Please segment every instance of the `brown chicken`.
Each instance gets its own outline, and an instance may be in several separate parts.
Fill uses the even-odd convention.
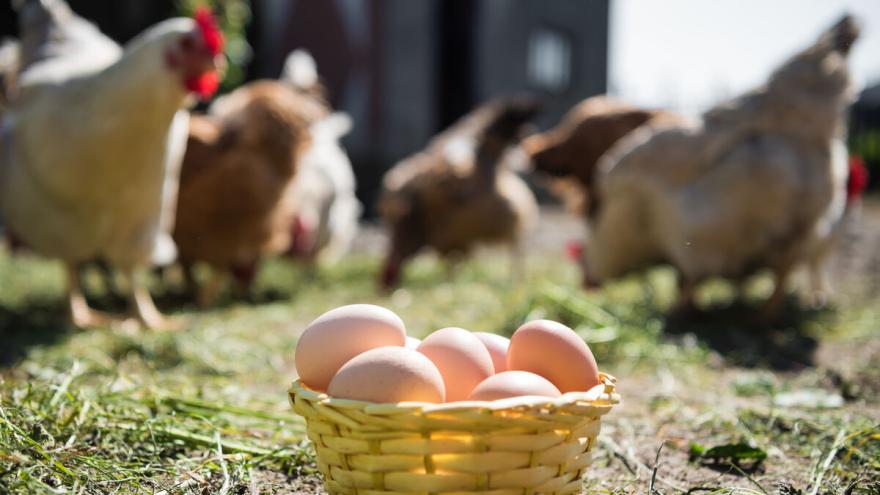
[[[534,169],[547,175],[554,179],[551,183],[553,190],[575,210],[584,214],[589,208],[589,203],[595,201],[596,197],[593,193],[597,161],[623,137],[644,124],[658,124],[675,122],[681,118],[677,115],[667,111],[642,109],[605,96],[595,96],[585,100],[571,109],[557,126],[549,131],[531,136],[524,141],[522,146]]]
[[[389,288],[399,283],[401,265],[424,248],[430,248],[447,258],[465,255],[478,243],[505,243],[516,246],[521,237],[535,222],[538,214],[536,201],[528,186],[512,171],[500,165],[505,151],[516,142],[524,125],[537,111],[536,101],[521,98],[511,98],[491,102],[476,110],[433,139],[426,149],[400,162],[385,175],[379,210],[390,231],[390,247],[381,277],[382,287]]]
[[[194,289],[195,283],[190,269],[194,263],[203,262],[214,268],[214,279],[198,293],[199,304],[210,304],[225,285],[230,271],[245,288],[251,283],[261,256],[283,252],[289,247],[291,215],[284,201],[286,191],[295,176],[298,158],[310,143],[309,125],[323,109],[317,108],[313,100],[298,93],[285,84],[271,81],[260,81],[242,87],[230,95],[224,115],[212,117],[193,116],[180,181],[180,190],[174,236],[188,281]]]

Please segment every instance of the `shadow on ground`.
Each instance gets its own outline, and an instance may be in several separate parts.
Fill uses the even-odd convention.
[[[66,339],[74,329],[69,323],[65,309],[59,300],[34,300],[20,307],[14,308],[0,306],[0,337],[3,343],[0,347],[0,368],[8,368],[14,366],[27,355],[29,348],[36,346],[54,344]]]
[[[715,306],[681,317],[670,316],[665,318],[664,333],[671,336],[693,335],[702,343],[720,354],[731,364],[746,367],[767,367],[777,370],[796,370],[815,365],[815,355],[819,342],[811,333],[810,327],[832,315],[833,311],[828,309],[820,310],[802,307],[793,297],[787,303],[784,311],[778,320],[770,323],[760,320],[756,306],[739,302],[724,306]]]

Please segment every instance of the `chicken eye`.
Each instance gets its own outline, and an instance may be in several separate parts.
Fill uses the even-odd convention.
[[[195,45],[194,41],[191,36],[186,36],[180,39],[180,46],[183,51],[192,51]]]

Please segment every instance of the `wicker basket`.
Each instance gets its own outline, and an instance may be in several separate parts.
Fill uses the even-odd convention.
[[[306,419],[308,436],[316,449],[319,467],[325,478],[325,489],[332,494],[442,494],[490,493],[494,495],[579,492],[581,488],[581,477],[590,462],[590,454],[600,427],[600,418],[619,402],[614,377],[601,373],[601,385],[588,392],[573,392],[556,399],[526,397],[484,402],[372,404],[366,402],[333,398],[305,387],[297,379],[289,393],[292,408]]]

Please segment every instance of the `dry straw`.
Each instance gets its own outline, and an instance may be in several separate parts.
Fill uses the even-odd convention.
[[[600,428],[600,418],[619,402],[614,377],[601,373],[602,384],[587,392],[573,392],[556,399],[525,397],[483,402],[374,404],[366,402],[333,398],[305,387],[297,380],[290,389],[289,397],[294,410],[306,419],[308,435],[315,447],[326,490],[333,494],[361,495],[448,494],[489,493],[493,495],[578,492],[581,488],[581,477],[590,463],[590,453]]]

